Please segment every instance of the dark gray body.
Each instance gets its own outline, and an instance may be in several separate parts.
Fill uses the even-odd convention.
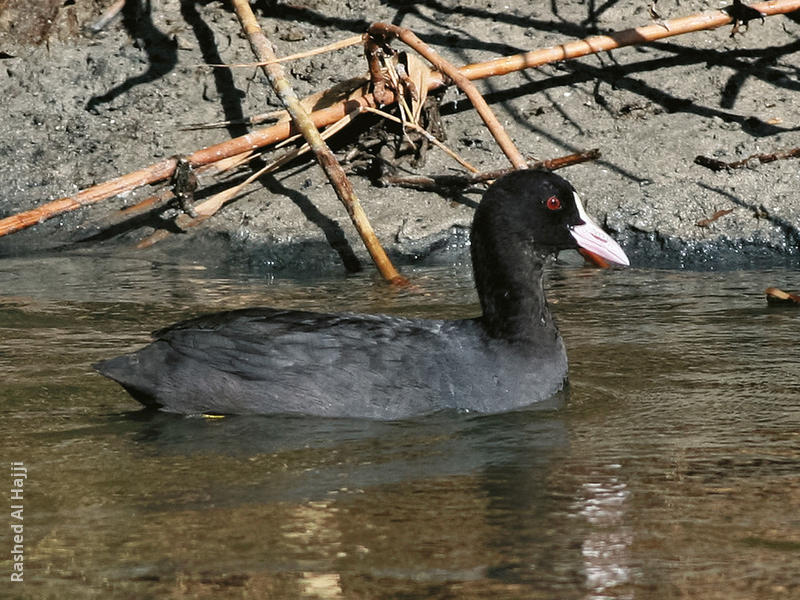
[[[197,318],[154,333],[156,341],[139,351],[97,364],[99,372],[119,382],[142,404],[184,414],[203,413],[242,414],[297,413],[325,416],[397,419],[449,408],[480,412],[503,412],[535,403],[548,398],[562,388],[567,374],[567,358],[560,336],[549,317],[535,327],[536,339],[527,337],[524,344],[488,337],[480,319],[449,321],[412,319],[379,315],[333,315],[255,308]]]

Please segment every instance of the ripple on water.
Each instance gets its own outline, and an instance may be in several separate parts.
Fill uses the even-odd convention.
[[[674,598],[788,598],[800,592],[795,559],[800,545],[800,361],[796,360],[800,312],[769,310],[761,292],[770,285],[797,289],[796,272],[779,270],[708,273],[629,269],[604,272],[563,265],[551,271],[550,294],[570,355],[571,385],[560,405],[547,410],[488,416],[444,414],[395,424],[281,417],[210,420],[140,412],[124,392],[91,372],[91,362],[143,344],[151,330],[192,314],[250,305],[400,313],[434,317],[474,316],[476,299],[465,267],[415,270],[413,288],[397,291],[377,284],[369,274],[298,282],[254,273],[130,259],[63,257],[0,260],[0,401],[3,456],[29,464],[31,496],[26,496],[26,575],[31,574],[31,597],[122,594],[146,596],[242,593],[264,597],[365,597]]]

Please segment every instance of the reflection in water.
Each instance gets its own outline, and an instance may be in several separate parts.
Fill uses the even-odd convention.
[[[248,305],[387,312],[439,317],[467,316],[478,310],[465,269],[426,269],[413,274],[416,288],[397,292],[376,284],[367,276],[299,283],[243,273],[137,260],[105,261],[59,256],[50,259],[0,261],[0,422],[2,455],[25,461],[31,475],[26,492],[26,584],[13,591],[24,598],[95,597],[444,598],[792,598],[800,592],[795,560],[800,547],[800,450],[800,364],[796,359],[798,312],[768,310],[760,293],[768,284],[794,288],[791,272],[688,273],[627,270],[601,272],[572,266],[555,269],[549,288],[570,355],[570,391],[540,409],[490,416],[448,413],[395,423],[276,416],[211,420],[140,411],[123,392],[91,371],[91,362],[143,344],[148,331],[193,314]]]
[[[324,546],[336,552],[337,559],[347,555],[341,548],[341,536],[335,522],[335,515],[337,508],[329,501],[315,501],[296,507],[292,512],[291,517],[293,523],[291,529],[283,533],[288,546],[297,544],[300,548],[308,546]],[[336,599],[344,597],[339,573],[325,573],[310,571],[300,571],[299,591],[304,598]]]
[[[633,536],[632,528],[626,517],[626,501],[629,495],[626,485],[614,476],[599,477],[594,481],[584,483],[579,498],[580,513],[592,526],[588,535],[583,541],[582,548],[587,589],[590,591],[589,598],[600,600],[608,597],[606,593],[616,587],[629,582],[631,573],[629,549]],[[615,595],[618,598],[629,598],[633,595]]]

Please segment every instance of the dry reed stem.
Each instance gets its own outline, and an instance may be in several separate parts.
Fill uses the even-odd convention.
[[[468,65],[461,68],[462,74],[471,80],[491,77],[555,62],[577,58],[623,47],[655,41],[666,38],[698,31],[715,29],[731,23],[732,17],[722,10],[714,10],[620,31],[573,41],[508,57],[503,57],[482,63]],[[770,0],[749,5],[766,16],[789,13],[800,9],[800,0]]]
[[[704,30],[715,29],[732,22],[732,18],[724,11],[709,11],[650,25],[592,37],[525,53],[461,67],[459,71],[468,79],[473,80],[508,74],[520,70],[665,38]],[[10,234],[66,212],[101,201],[136,188],[166,179],[173,174],[176,162],[173,157],[80,191],[71,196],[58,199],[33,209],[0,219],[0,236]],[[233,155],[267,146],[287,138],[292,130],[290,122],[282,122],[199,150],[186,156],[193,166],[205,165]],[[314,112],[310,116],[317,127],[329,126],[360,106],[377,106],[373,96],[368,94],[358,98],[350,99]],[[800,10],[800,0],[771,0],[750,5],[767,17]],[[444,86],[445,82],[433,72],[429,90]]]
[[[313,93],[300,101],[309,113],[350,99],[354,96],[366,94],[366,87],[370,80],[365,75],[344,80],[322,91]],[[181,127],[182,130],[204,129],[227,126],[235,124],[255,125],[267,121],[291,122],[291,118],[288,112],[284,109],[259,114],[244,118],[210,123],[201,123],[187,124]]]
[[[394,267],[380,243],[342,167],[338,162],[286,78],[282,66],[278,63],[271,42],[267,39],[256,20],[248,0],[232,0],[233,6],[257,59],[265,64],[261,66],[278,96],[291,116],[294,123],[303,135],[347,211],[354,225],[381,275],[389,282],[402,283],[406,281]]]
[[[61,198],[30,210],[15,214],[0,220],[0,236],[6,235],[34,225],[63,213],[78,209],[84,206],[95,203],[142,186],[164,180],[172,176],[177,162],[176,158],[172,157],[160,162],[83,190],[72,196]],[[218,158],[226,158],[226,155]]]
[[[209,64],[200,66],[208,66],[216,68],[250,68],[267,66],[273,64],[282,63],[309,57],[363,43],[364,34],[355,36],[307,51],[283,57],[273,59],[268,61],[248,63],[218,64]]]
[[[255,125],[270,121],[276,121],[287,114],[285,110],[276,110],[243,118],[226,120],[207,123],[189,123],[182,125],[179,129],[183,131],[187,131],[209,129],[226,127],[232,125]]]
[[[245,187],[263,175],[274,171],[310,150],[310,145],[306,143],[291,151],[287,152],[275,160],[260,169],[255,173],[249,176],[243,182],[225,190],[198,204],[194,207],[197,214],[205,219],[213,215],[226,203],[232,199]],[[321,137],[326,139],[341,130],[352,121],[356,114],[351,114],[325,130]]]

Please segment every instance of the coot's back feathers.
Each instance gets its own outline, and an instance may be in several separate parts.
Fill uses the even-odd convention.
[[[327,314],[256,308],[219,313],[185,321],[154,333],[155,342],[136,352],[97,364],[98,371],[115,380],[145,405],[183,414],[205,413],[240,414],[298,413],[327,416],[396,419],[449,408],[485,412],[507,411],[546,399],[562,388],[567,372],[566,351],[547,307],[542,286],[542,270],[546,257],[559,249],[576,248],[581,238],[607,259],[626,263],[622,250],[586,217],[576,193],[568,183],[554,174],[521,170],[498,180],[486,193],[473,221],[472,250],[476,284],[483,311],[481,318],[451,321],[414,319],[381,315]]]
[[[122,384],[136,399],[148,406],[189,414],[209,412],[225,414],[295,413],[325,416],[395,419],[450,408],[483,412],[506,410],[547,398],[561,388],[567,361],[559,336],[550,334],[533,352],[508,353],[507,344],[487,337],[478,320],[450,321],[411,319],[381,315],[332,315],[254,308],[200,317],[157,332],[155,341],[141,351],[97,364],[98,371]],[[531,371],[520,378],[514,375],[522,369]],[[525,401],[520,403],[519,396],[524,390]]]

